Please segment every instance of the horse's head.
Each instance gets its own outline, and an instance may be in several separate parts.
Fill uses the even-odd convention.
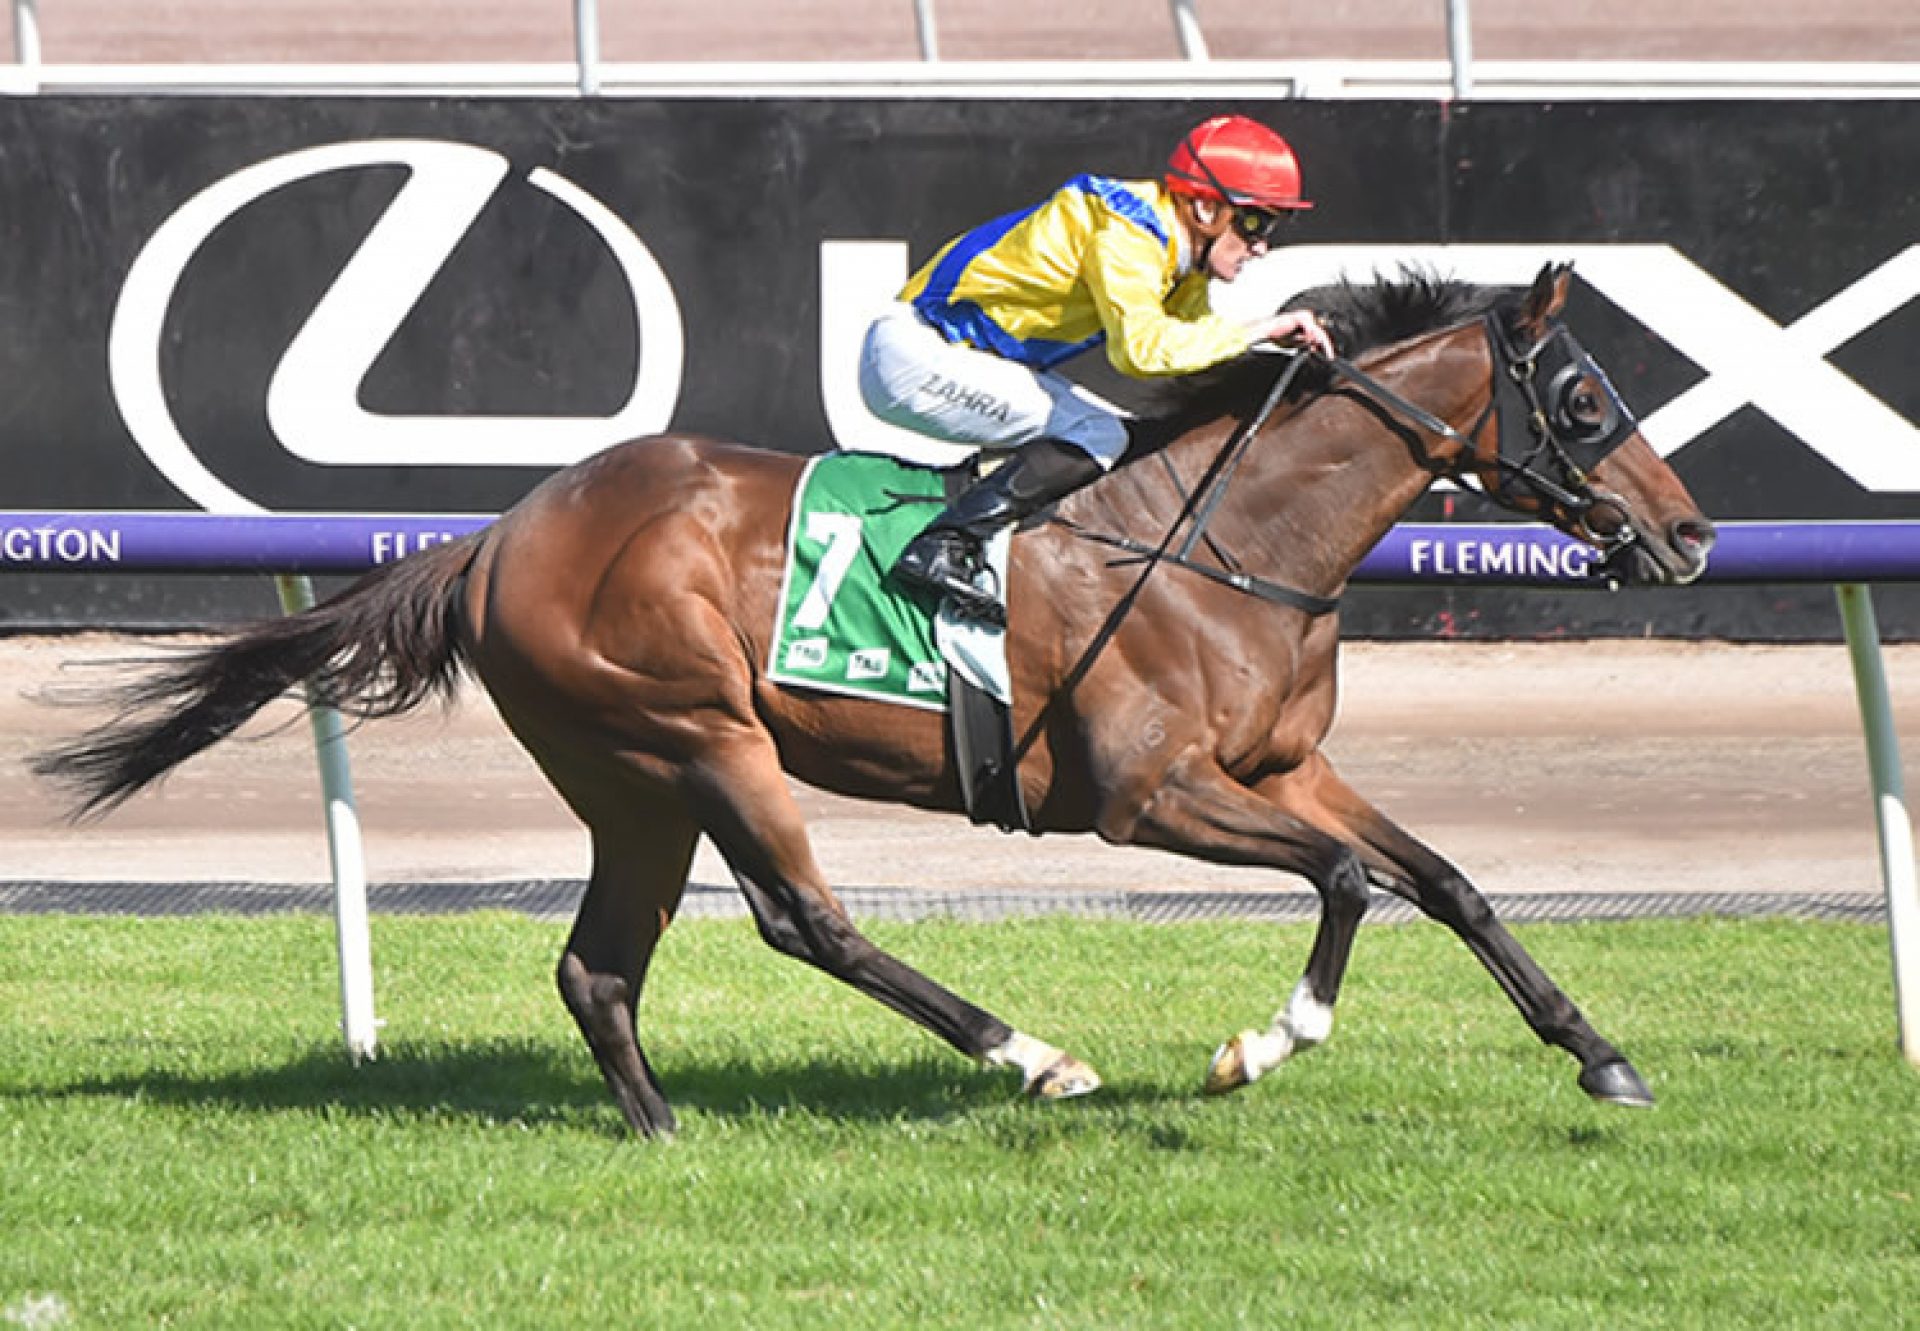
[[[1340,284],[1297,294],[1293,304],[1316,309],[1353,359],[1276,368],[1274,357],[1249,354],[1203,374],[1171,378],[1132,425],[1137,453],[1191,438],[1199,450],[1217,449],[1224,420],[1245,433],[1257,430],[1301,371],[1305,406],[1274,428],[1289,432],[1294,446],[1271,451],[1276,471],[1262,501],[1270,512],[1273,495],[1299,495],[1304,475],[1357,476],[1344,464],[1379,440],[1367,421],[1388,427],[1384,439],[1402,449],[1379,454],[1415,467],[1397,480],[1371,476],[1384,498],[1377,529],[1356,521],[1378,540],[1416,490],[1442,476],[1468,485],[1514,513],[1547,522],[1600,551],[1602,569],[1622,582],[1688,584],[1703,573],[1716,532],[1677,476],[1655,453],[1603,371],[1561,320],[1571,281],[1570,266],[1548,265],[1523,294],[1497,293],[1410,267],[1396,280]],[[1367,415],[1314,410],[1315,403],[1364,402]],[[1323,448],[1311,456],[1303,446],[1316,438]]]
[[[1521,299],[1498,304],[1484,322],[1495,368],[1490,416],[1454,465],[1457,473],[1473,477],[1488,496],[1513,511],[1539,518],[1600,550],[1606,570],[1628,582],[1685,585],[1703,573],[1716,532],[1678,477],[1654,451],[1605,374],[1560,319],[1571,281],[1571,266],[1548,265]]]

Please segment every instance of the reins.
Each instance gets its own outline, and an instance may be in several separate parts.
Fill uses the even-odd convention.
[[[1097,532],[1056,515],[1055,520],[1083,538],[1118,548],[1145,561],[1148,571],[1162,563],[1169,563],[1246,594],[1318,617],[1338,609],[1338,598],[1323,597],[1240,571],[1217,568],[1193,560],[1191,554],[1221,502],[1253,438],[1258,434],[1287,392],[1308,357],[1298,352],[1279,376],[1258,409],[1236,428],[1201,478],[1156,547],[1126,536]],[[1177,551],[1169,552],[1178,532],[1191,519],[1192,525]]]
[[[1213,460],[1156,548],[1127,537],[1092,531],[1055,512],[1051,519],[1079,537],[1126,550],[1145,565],[1138,576],[1112,609],[1083,654],[1053,695],[1055,699],[1070,696],[1101,656],[1160,562],[1169,561],[1239,591],[1317,616],[1337,610],[1338,600],[1316,596],[1248,575],[1210,568],[1185,558],[1216,507],[1245,447],[1266,421],[1292,383],[1306,357],[1303,353],[1296,355],[1269,392],[1261,407],[1239,426]],[[1029,751],[1041,732],[1049,707],[1044,707],[1014,746],[1015,764]],[[1178,530],[1199,508],[1203,518],[1177,556],[1167,554]]]
[[[1442,419],[1406,398],[1358,368],[1354,363],[1344,358],[1334,357],[1327,364],[1336,375],[1349,381],[1365,396],[1428,431],[1458,444],[1470,453],[1477,451],[1475,441],[1492,411],[1492,400],[1469,434],[1463,433]]]

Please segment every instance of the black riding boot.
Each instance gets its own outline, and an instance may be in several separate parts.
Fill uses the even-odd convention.
[[[998,625],[1005,622],[1005,606],[992,588],[982,585],[985,566],[984,545],[994,534],[1096,479],[1103,471],[1092,457],[1073,445],[1042,438],[1023,446],[996,470],[967,489],[904,549],[891,570],[905,581],[952,595],[962,612]]]

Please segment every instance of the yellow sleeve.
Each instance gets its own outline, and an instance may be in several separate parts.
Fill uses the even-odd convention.
[[[1182,282],[1173,289],[1179,312],[1169,313],[1166,280],[1167,258],[1163,244],[1130,223],[1114,220],[1098,227],[1086,252],[1081,273],[1105,329],[1108,357],[1117,370],[1134,377],[1187,374],[1208,368],[1246,351],[1252,340],[1248,328],[1207,311],[1204,281]]]

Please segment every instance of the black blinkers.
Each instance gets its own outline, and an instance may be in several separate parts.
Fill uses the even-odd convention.
[[[1586,476],[1637,429],[1637,422],[1606,375],[1557,319],[1538,342],[1522,350],[1513,347],[1497,315],[1488,315],[1488,334],[1497,364],[1496,388],[1502,479],[1527,483],[1546,497],[1578,509],[1589,488]],[[1541,475],[1542,462],[1558,475]]]

